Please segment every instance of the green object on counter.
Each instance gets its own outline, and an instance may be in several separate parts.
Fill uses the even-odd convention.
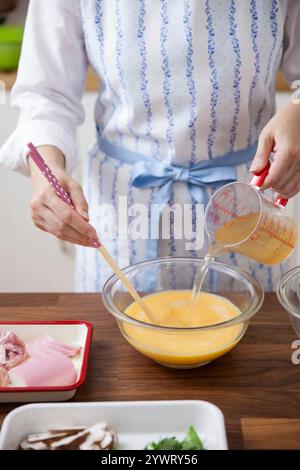
[[[0,69],[4,71],[10,71],[16,69],[18,66],[21,50],[23,36],[24,30],[23,26],[11,25],[0,26]]]
[[[161,439],[159,442],[152,442],[147,445],[145,449],[146,450],[194,450],[192,451],[199,450],[204,450],[203,444],[193,426],[190,426],[186,435],[183,441],[179,441],[174,437],[169,437]]]

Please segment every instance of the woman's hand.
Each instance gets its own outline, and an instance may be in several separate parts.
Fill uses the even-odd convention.
[[[64,169],[64,156],[57,148],[50,146],[41,146],[39,150],[46,162],[51,168],[53,172],[63,187],[68,192],[75,207],[75,211],[59,198],[48,182],[29,157],[33,190],[31,205],[31,216],[35,225],[42,230],[50,233],[58,238],[58,239],[85,246],[95,246],[91,240],[99,240],[96,231],[88,222],[88,205],[80,185],[67,174]]]
[[[272,187],[283,198],[287,199],[296,195],[300,190],[300,104],[289,103],[284,109],[280,111],[270,120],[261,133],[259,139],[257,152],[251,167],[251,172],[257,172],[263,169],[266,165],[270,157],[270,153],[274,151],[274,160],[272,164],[268,175],[265,181],[264,187]]]

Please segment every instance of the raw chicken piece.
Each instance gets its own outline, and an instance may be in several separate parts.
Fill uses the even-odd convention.
[[[27,357],[26,347],[24,343],[17,335],[10,331],[0,330],[0,366],[1,366],[8,370],[25,361]]]
[[[35,387],[42,386],[46,387],[59,386],[65,386],[73,384],[76,380],[77,374],[74,364],[67,356],[61,353],[55,353],[44,357],[31,360],[24,363],[10,370],[9,375],[13,384],[18,387]]]
[[[52,336],[48,335],[47,335],[41,340],[45,343],[52,346],[53,348],[54,349],[67,355],[72,356],[73,356],[79,353],[81,349],[81,345],[70,345],[63,343],[62,343],[57,340]]]
[[[76,355],[81,351],[81,347],[77,345],[71,345],[65,344],[60,342],[50,335],[46,335],[36,340],[26,344],[26,348],[29,355],[33,358],[40,358],[52,354],[59,352],[64,354],[67,356],[72,357]]]
[[[10,384],[10,381],[9,376],[7,371],[4,367],[0,367],[0,387],[5,387]]]

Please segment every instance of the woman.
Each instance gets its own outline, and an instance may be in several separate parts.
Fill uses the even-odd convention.
[[[130,0],[31,0],[26,25],[24,41],[17,81],[12,92],[12,103],[22,110],[18,127],[1,150],[1,161],[8,166],[31,176],[33,191],[31,208],[33,221],[38,228],[77,245],[76,291],[100,290],[109,272],[96,250],[86,248],[98,232],[100,238],[107,228],[108,216],[101,211],[106,203],[118,208],[121,196],[127,196],[128,207],[137,202],[150,206],[153,201],[182,204],[204,202],[214,190],[228,180],[227,175],[215,177],[214,165],[225,167],[241,181],[248,181],[251,161],[255,155],[251,170],[258,171],[264,168],[273,150],[276,156],[265,184],[286,197],[293,197],[300,190],[300,105],[291,103],[275,115],[274,96],[275,79],[280,65],[289,82],[300,78],[300,2],[295,0],[242,1],[238,0]],[[100,77],[101,85],[95,108],[97,140],[85,161],[84,191],[70,176],[76,164],[75,129],[85,119],[81,102],[88,64],[92,65]],[[182,240],[160,240],[157,253],[153,242],[118,237],[113,240],[105,240],[105,244],[122,266],[158,254],[187,254]],[[78,214],[62,203],[27,157],[27,141],[34,143],[71,196]],[[260,279],[268,290],[272,290],[281,266],[273,268],[260,265],[248,259],[232,254],[222,257],[225,261],[243,266]],[[203,162],[207,177],[199,180],[201,196],[195,199],[185,171],[175,172],[181,167],[192,169],[198,162]],[[157,178],[156,169],[162,178],[172,173],[167,195],[157,197],[162,187]],[[130,179],[138,161],[145,164],[132,185]],[[199,256],[202,252],[195,249],[188,254]]]

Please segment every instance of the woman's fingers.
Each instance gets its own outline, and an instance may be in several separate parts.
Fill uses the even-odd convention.
[[[278,183],[275,182],[272,186],[273,190],[278,192],[279,193],[283,193],[283,192],[287,193],[296,185],[299,178],[299,176],[298,171],[291,167]]]
[[[282,192],[286,186],[292,186],[296,184],[298,178],[297,174],[300,168],[298,167],[296,158],[293,158],[291,151],[286,148],[283,150],[278,150],[275,155],[274,160],[270,168],[269,173],[265,181],[265,187],[271,187],[278,192]]]
[[[262,131],[259,138],[257,150],[254,159],[250,168],[250,171],[255,173],[263,170],[266,166],[270,158],[270,155],[272,151],[274,142],[273,140],[273,136],[266,132]]]
[[[79,233],[71,227],[66,225],[48,208],[45,206],[40,208],[39,214],[33,214],[33,220],[35,225],[40,229],[49,233],[50,233],[59,239],[84,246],[93,246],[90,240]]]
[[[294,184],[295,170],[292,165],[291,166],[288,162],[284,171],[281,164],[277,164],[273,162],[270,169],[269,173],[264,183],[264,187],[269,188],[271,187],[274,191],[278,191],[279,192],[283,189],[287,187],[287,185]]]
[[[61,239],[66,240],[86,246],[91,246],[95,247],[99,246],[97,233],[93,226],[88,223],[88,205],[80,185],[74,180],[61,168],[55,168],[55,174],[66,191],[70,194],[75,210],[60,199],[48,182],[43,178],[39,172],[35,173],[35,166],[32,171],[33,191],[33,198],[31,204],[32,217],[36,225],[38,224],[42,230],[48,231]],[[94,243],[90,242],[94,239]]]
[[[46,206],[62,221],[65,226],[70,226],[82,235],[87,238],[94,239],[98,240],[98,237],[95,229],[85,220],[73,209],[60,199],[53,190],[50,194],[49,192],[46,202]]]
[[[73,203],[77,212],[87,221],[89,221],[88,209],[88,205],[82,189],[80,185],[76,182],[76,181],[72,180],[71,181],[68,185],[69,191],[70,196]]]
[[[281,195],[283,194],[291,196],[294,192],[299,178],[298,172],[299,168],[299,155],[295,155],[293,150],[287,145],[282,142],[279,148],[275,143],[273,133],[266,129],[261,132],[259,139],[257,151],[250,169],[253,172],[257,172],[264,169],[268,162],[272,151],[275,151],[275,156],[270,168],[269,173],[265,180],[264,185],[265,188],[271,187]]]
[[[278,151],[275,156],[274,160],[271,165],[268,176],[266,178],[264,184],[265,187],[270,187],[274,188],[281,185],[282,182],[286,183],[285,175],[289,169],[291,165],[288,156],[287,152],[283,151]]]
[[[300,172],[299,170],[295,172],[293,172],[293,176],[287,184],[283,187],[279,189],[274,189],[279,193],[280,197],[285,199],[289,199],[293,197],[299,192],[300,186]]]
[[[35,226],[41,230],[47,232],[49,232],[46,227],[46,221],[40,217],[36,216],[32,216],[32,220],[33,220]]]
[[[72,227],[66,224],[49,209],[50,208],[44,207],[43,217],[48,223],[52,229],[52,233],[61,240],[71,241],[76,243],[85,244],[89,246],[93,246],[91,243],[91,239],[82,235],[82,234],[77,231]]]

